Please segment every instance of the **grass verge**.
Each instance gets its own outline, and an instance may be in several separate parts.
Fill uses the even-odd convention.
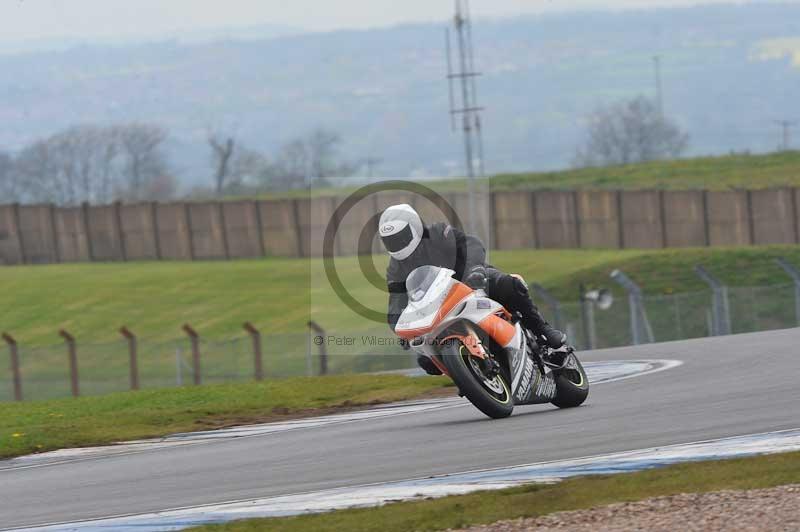
[[[1,268],[0,277],[10,304],[0,307],[0,331],[12,334],[19,341],[25,399],[52,399],[69,395],[69,376],[65,347],[56,332],[64,327],[77,337],[82,395],[98,395],[125,390],[128,385],[127,346],[117,329],[125,324],[139,336],[139,369],[143,388],[173,387],[178,381],[175,359],[187,359],[189,347],[180,325],[189,322],[202,336],[203,381],[211,384],[252,379],[252,354],[241,324],[251,320],[264,334],[264,369],[270,377],[289,377],[306,374],[307,322],[310,318],[323,325],[329,334],[354,340],[352,345],[328,345],[332,373],[360,373],[405,368],[410,360],[393,345],[376,343],[372,340],[392,340],[387,325],[366,320],[346,307],[327,283],[321,261],[270,259],[255,261],[201,263],[80,264]],[[562,323],[580,324],[578,285],[613,288],[619,302],[612,312],[598,313],[599,347],[624,345],[628,329],[627,307],[622,289],[609,279],[610,271],[620,268],[641,284],[646,295],[696,293],[680,301],[680,311],[669,301],[649,309],[658,342],[707,335],[708,289],[693,272],[694,264],[702,264],[731,287],[791,284],[790,280],[773,259],[782,256],[800,266],[800,246],[660,250],[528,250],[493,252],[490,261],[503,270],[523,274],[528,281],[543,284],[562,302]],[[793,291],[780,288],[758,296],[745,291],[730,294],[735,333],[795,326]],[[357,258],[345,258],[335,261],[343,285],[356,300],[380,312],[386,306],[386,294],[365,281]],[[0,401],[12,399],[11,377],[5,349],[0,348]],[[386,267],[386,256],[373,257],[378,272]]]
[[[489,523],[510,519],[536,517],[556,512],[585,509],[620,502],[625,502],[689,492],[695,493],[734,489],[738,490],[766,488],[795,483],[800,479],[800,452],[742,459],[683,464],[655,470],[619,475],[576,478],[553,485],[532,485],[518,488],[415,502],[398,503],[372,509],[345,510],[324,514],[286,518],[254,520],[192,529],[211,532],[346,530],[350,532],[377,532],[436,531]]]
[[[117,329],[124,324],[148,342],[185,338],[179,327],[190,322],[206,340],[243,336],[242,323],[251,320],[266,336],[307,332],[307,319],[312,318],[333,332],[359,331],[384,325],[371,323],[346,308],[326,283],[321,261],[270,259],[255,261],[192,263],[78,264],[31,267],[7,267],[0,269],[0,281],[11,304],[0,307],[0,330],[13,334],[22,346],[49,346],[63,343],[56,333],[63,327],[76,336],[80,344],[114,342],[123,343]],[[800,266],[800,249],[796,246],[662,250],[531,250],[492,252],[491,261],[498,267],[544,285],[566,303],[577,301],[578,284],[613,286],[607,274],[619,267],[641,284],[647,294],[690,292],[708,289],[693,272],[693,265],[701,263],[731,286],[750,286],[792,283],[773,260],[782,255]],[[357,258],[345,258],[335,262],[344,287],[369,308],[384,309],[387,295],[365,281]],[[378,272],[386,268],[387,258],[380,256],[373,257]]]
[[[107,396],[25,403],[0,403],[0,459],[59,449],[99,445],[128,440],[157,437],[175,433],[220,428],[228,426],[301,417],[357,407],[412,399],[428,394],[444,386],[442,379],[393,376],[361,375],[290,379],[257,384],[209,386],[113,394]]]

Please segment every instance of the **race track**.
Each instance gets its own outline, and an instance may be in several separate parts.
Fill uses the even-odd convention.
[[[0,462],[0,528],[15,528],[147,512],[427,476],[585,456],[800,427],[800,329],[594,352],[582,356],[583,361],[630,360],[679,360],[684,364],[662,372],[595,386],[585,407],[564,412],[548,406],[518,408],[510,419],[491,422],[467,402],[422,411],[231,438],[212,439],[198,444],[154,448],[141,452],[99,456],[19,467]]]

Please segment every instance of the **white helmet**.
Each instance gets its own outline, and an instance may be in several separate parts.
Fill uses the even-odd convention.
[[[383,244],[390,256],[398,260],[403,260],[409,257],[417,248],[422,240],[424,229],[422,221],[417,212],[410,205],[402,204],[389,207],[380,218],[379,233]]]

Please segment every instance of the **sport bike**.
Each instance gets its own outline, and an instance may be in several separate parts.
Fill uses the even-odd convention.
[[[432,266],[424,266],[415,270],[407,279],[408,304],[397,323],[396,332],[415,352],[430,359],[441,371],[455,382],[461,395],[470,400],[478,409],[491,418],[504,418],[511,415],[515,405],[523,405],[551,403],[560,408],[579,407],[588,397],[589,387],[587,376],[572,347],[566,346],[556,350],[550,349],[531,332],[522,326],[518,315],[514,316],[501,305],[489,298],[483,289],[475,290],[453,278],[454,270]]]

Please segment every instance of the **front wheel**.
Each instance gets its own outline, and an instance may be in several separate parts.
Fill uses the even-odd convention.
[[[486,362],[471,355],[466,347],[459,342],[448,342],[441,354],[442,361],[448,370],[449,374],[463,395],[482,412],[491,418],[498,419],[509,417],[513,413],[514,403],[508,380],[502,370],[494,375],[488,371]]]
[[[574,353],[570,353],[566,362],[563,368],[555,371],[556,383],[557,392],[552,404],[560,408],[574,408],[580,406],[586,401],[589,391],[589,384],[587,375],[582,365]]]

